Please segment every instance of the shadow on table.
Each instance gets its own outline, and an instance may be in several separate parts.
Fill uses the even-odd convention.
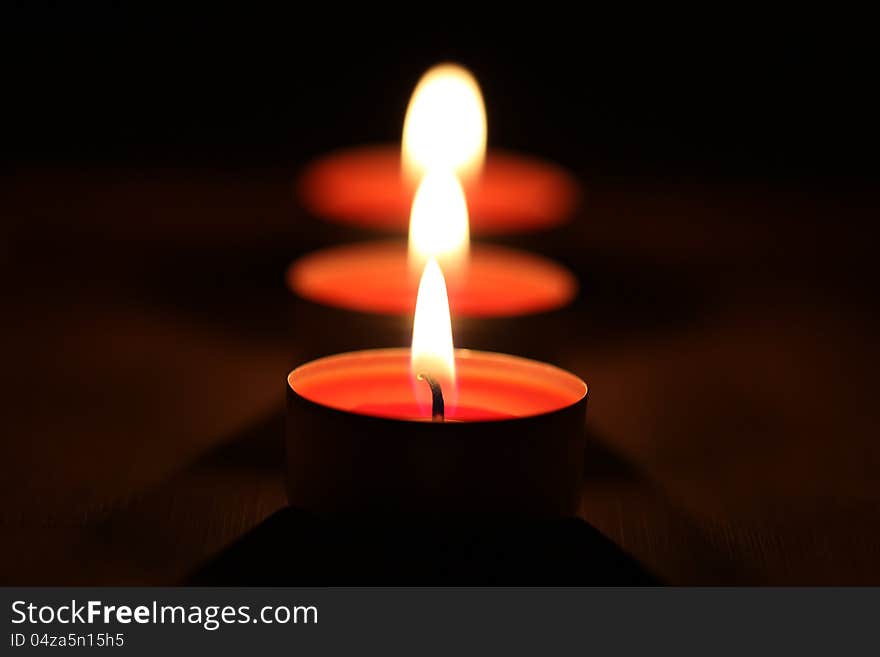
[[[546,519],[483,515],[464,518],[421,516],[363,516],[331,519],[288,507],[273,514],[190,575],[188,585],[403,585],[407,584],[648,585],[659,583],[638,562],[586,522],[578,518]],[[222,445],[205,455],[200,463],[214,467],[248,467],[284,476],[283,418],[271,417],[241,439]],[[587,477],[632,476],[629,466],[616,454],[597,442],[589,447]]]
[[[480,516],[468,519],[363,517],[346,521],[325,519],[298,509],[286,508],[275,513],[193,574],[187,583],[197,585],[435,585],[650,585],[660,583],[641,565],[587,523],[579,519],[531,519]]]

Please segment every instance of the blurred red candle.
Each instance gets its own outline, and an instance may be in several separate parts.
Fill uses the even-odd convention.
[[[432,258],[425,267],[416,302],[412,349],[379,349],[342,354],[315,360],[293,370],[288,376],[287,489],[291,505],[319,512],[389,511],[394,512],[506,512],[563,515],[574,513],[578,507],[583,464],[587,386],[579,377],[547,364],[502,354],[454,349],[444,279],[439,267]]]
[[[429,169],[442,168],[455,171],[465,186],[471,210],[471,227],[475,234],[504,234],[549,228],[569,218],[578,202],[579,188],[573,177],[557,165],[526,156],[492,150],[486,154],[487,124],[481,92],[473,76],[459,65],[445,64],[430,69],[419,82],[410,101],[404,125],[402,144],[360,147],[331,154],[307,166],[299,182],[299,193],[307,209],[318,216],[363,227],[405,231],[413,194],[420,179]]]
[[[371,242],[327,248],[301,258],[288,271],[288,285],[301,297],[327,305],[365,312],[404,315],[412,312],[420,272],[427,258],[436,257],[447,275],[450,302],[455,315],[465,317],[504,317],[549,311],[564,306],[572,300],[577,290],[576,279],[568,270],[546,258],[508,248],[470,243],[468,209],[463,190],[454,174],[447,171],[433,171],[423,178],[413,201],[408,243],[392,241]]]

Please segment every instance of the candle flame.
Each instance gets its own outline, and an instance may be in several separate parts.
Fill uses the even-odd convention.
[[[422,272],[429,258],[435,258],[447,274],[454,277],[460,274],[466,265],[469,252],[469,228],[468,209],[463,189],[457,177],[448,170],[432,170],[425,175],[417,190],[413,201],[409,226],[408,257],[410,270],[416,274]]]
[[[431,409],[431,395],[429,387],[423,382],[419,383],[416,379],[427,374],[439,383],[448,407],[454,406],[457,393],[454,352],[449,305],[445,281],[441,269],[433,257],[428,260],[420,280],[414,317],[411,356],[411,370],[417,400],[423,409]]]
[[[480,175],[485,157],[487,137],[487,122],[483,99],[478,83],[468,70],[456,64],[441,64],[431,68],[422,76],[412,95],[405,118],[402,141],[402,162],[404,175],[413,183],[417,183],[430,169],[440,168],[454,171],[466,182]]]

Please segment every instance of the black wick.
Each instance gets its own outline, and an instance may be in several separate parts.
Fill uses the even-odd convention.
[[[445,404],[440,384],[432,376],[425,374],[417,374],[417,380],[423,380],[427,383],[431,390],[432,396],[432,421],[437,422],[441,422],[445,421]]]

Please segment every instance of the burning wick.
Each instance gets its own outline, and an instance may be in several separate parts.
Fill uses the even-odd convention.
[[[414,390],[420,406],[427,406],[427,397],[424,390],[416,382],[425,381],[431,389],[432,403],[432,419],[436,422],[445,420],[445,409],[448,402],[454,410],[457,399],[457,391],[455,369],[455,359],[448,299],[443,274],[435,258],[431,256],[424,268],[418,291],[413,323],[413,337],[410,355],[410,368]]]
[[[417,374],[417,380],[426,382],[431,389],[432,397],[432,422],[445,422],[445,405],[441,387],[438,381],[429,375],[425,374]]]

